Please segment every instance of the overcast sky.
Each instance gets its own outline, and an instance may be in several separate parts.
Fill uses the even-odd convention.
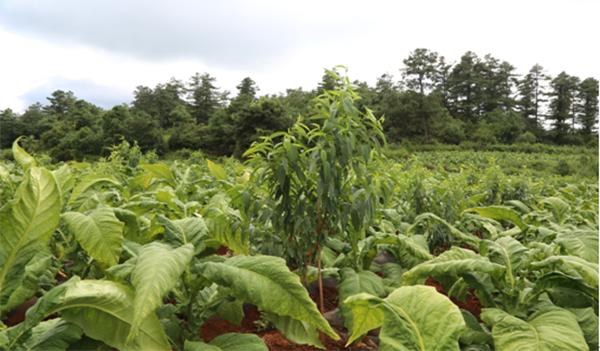
[[[350,77],[372,83],[383,73],[399,74],[403,59],[415,48],[422,47],[437,51],[453,63],[465,52],[471,50],[482,56],[489,53],[516,66],[519,73],[526,72],[534,63],[541,63],[551,75],[562,71],[582,77],[598,77],[600,57],[598,44],[600,0],[537,1],[529,0],[350,1],[312,0],[295,1],[237,0],[207,1],[97,0],[0,0],[0,109],[9,108],[20,111],[33,102],[46,103],[46,97],[55,89],[72,90],[77,96],[104,107],[130,101],[137,85],[153,86],[172,77],[186,81],[195,72],[207,72],[216,77],[218,86],[231,92],[243,77],[250,76],[256,81],[262,94],[279,92],[295,87],[313,88],[321,78],[324,68],[340,64],[348,66]]]

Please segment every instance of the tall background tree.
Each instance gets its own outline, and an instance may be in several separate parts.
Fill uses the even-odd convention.
[[[536,64],[519,79],[515,66],[491,55],[479,56],[471,51],[464,53],[456,63],[449,63],[440,53],[424,48],[417,48],[404,59],[399,81],[388,73],[380,76],[373,86],[364,81],[352,81],[353,87],[360,97],[355,104],[364,113],[368,107],[377,115],[385,117],[383,128],[390,142],[449,143],[475,142],[479,144],[537,142],[568,144],[596,143],[598,127],[598,80],[592,77],[581,80],[564,72],[551,79],[541,66]],[[143,151],[154,150],[160,154],[186,149],[198,150],[217,155],[242,155],[245,149],[261,136],[273,131],[286,130],[300,115],[309,116],[315,114],[313,99],[343,84],[335,75],[324,74],[314,87],[289,89],[277,95],[261,95],[256,81],[249,77],[242,79],[233,98],[218,88],[216,78],[207,73],[196,73],[186,80],[171,79],[154,87],[140,86],[135,89],[132,103],[104,109],[77,97],[73,92],[62,90],[53,91],[45,102],[31,104],[22,113],[0,109],[0,147],[8,148],[17,136],[26,135],[28,146],[60,160],[81,159],[90,156],[107,156],[111,146],[124,140],[138,144]]]
[[[553,135],[554,140],[559,143],[563,143],[567,141],[567,134],[574,131],[575,125],[575,115],[576,107],[575,100],[578,84],[578,78],[569,75],[563,71],[551,81],[551,91],[548,96],[551,96],[549,118],[552,121]]]
[[[545,102],[547,102],[547,84],[550,78],[544,71],[544,69],[540,64],[535,64],[523,78],[519,81],[518,86],[519,97],[517,101],[517,107],[527,122],[528,130],[540,137],[543,132],[543,119],[544,115],[543,108]]]

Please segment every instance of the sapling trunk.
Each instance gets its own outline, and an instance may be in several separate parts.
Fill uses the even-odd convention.
[[[321,251],[320,246],[321,245],[317,244],[317,267],[318,273],[317,271],[318,278],[319,300],[320,311],[323,315],[325,311],[324,302],[324,297],[323,284],[321,266]]]

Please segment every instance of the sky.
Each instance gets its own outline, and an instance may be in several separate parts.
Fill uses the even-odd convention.
[[[261,94],[272,94],[299,87],[312,90],[320,80],[324,69],[341,64],[348,67],[350,78],[372,83],[386,72],[399,78],[403,60],[416,48],[423,47],[439,52],[450,62],[456,62],[469,49],[481,56],[489,53],[514,65],[519,73],[524,73],[537,62],[545,67],[547,72],[554,75],[562,71],[581,77],[599,77],[600,48],[598,44],[600,0],[539,1],[535,0],[433,0],[405,1],[272,0],[169,1],[137,0],[0,0],[0,109],[10,108],[21,113],[28,105],[36,102],[47,103],[46,98],[54,89],[71,90],[79,97],[106,108],[131,101],[134,89],[139,85],[154,86],[174,78],[186,81],[196,72],[207,72],[216,77],[218,87],[235,93],[235,86],[247,75],[257,82]]]

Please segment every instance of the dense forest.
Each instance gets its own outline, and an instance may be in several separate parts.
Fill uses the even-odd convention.
[[[536,64],[525,74],[518,74],[514,66],[490,55],[480,56],[468,51],[456,63],[450,63],[439,53],[425,49],[415,49],[403,62],[398,79],[387,73],[378,78],[374,87],[360,81],[354,82],[361,97],[360,106],[370,108],[376,116],[384,116],[384,130],[390,142],[440,143],[455,144],[470,141],[482,144],[505,143],[597,144],[598,80],[591,77],[583,79],[562,72],[554,77],[549,76],[542,66]],[[58,90],[52,93],[46,104],[35,103],[20,114],[8,109],[0,110],[0,148],[8,148],[18,136],[25,135],[28,148],[47,153],[57,160],[81,159],[88,155],[107,155],[110,147],[124,140],[138,144],[143,151],[154,150],[159,154],[182,149],[200,149],[212,154],[239,156],[258,136],[288,128],[298,116],[311,114],[309,102],[323,91],[334,88],[338,82],[326,74],[314,90],[288,89],[282,94],[259,96],[258,84],[248,76],[241,81],[234,97],[219,88],[216,78],[207,73],[196,73],[186,82],[174,79],[154,87],[139,86],[135,89],[133,102],[106,110],[79,98],[71,91]]]

